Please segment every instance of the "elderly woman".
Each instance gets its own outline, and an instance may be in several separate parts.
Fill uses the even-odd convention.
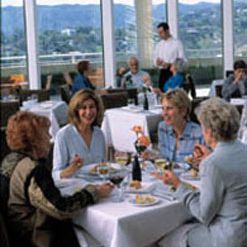
[[[42,247],[57,246],[79,246],[76,236],[73,230],[72,223],[69,219],[79,210],[89,205],[94,203],[101,197],[108,196],[111,190],[111,186],[107,184],[99,186],[89,185],[77,192],[72,196],[62,197],[59,190],[55,187],[50,170],[46,163],[46,159],[50,149],[49,120],[45,117],[36,115],[30,112],[18,112],[9,119],[7,127],[7,142],[13,153],[6,156],[2,164],[2,174],[9,179],[8,218],[7,219],[12,241],[14,241],[14,246],[38,246]]]
[[[172,77],[169,78],[164,84],[164,92],[166,92],[170,89],[173,89],[177,87],[182,87],[185,81],[184,70],[184,64],[185,64],[183,59],[179,58],[178,57],[172,65],[171,64],[170,70],[172,73]]]
[[[80,166],[104,161],[106,154],[106,147],[103,133],[99,127],[98,127],[101,123],[103,115],[103,107],[99,97],[91,90],[87,89],[77,92],[71,99],[69,106],[69,124],[60,129],[56,136],[53,157],[53,176],[55,180],[62,178],[71,176],[82,167]]]
[[[162,96],[162,101],[163,115],[164,121],[159,124],[158,131],[158,136],[160,152],[163,157],[171,161],[184,162],[184,157],[193,153],[193,149],[195,144],[203,144],[204,142],[200,126],[197,124],[189,120],[189,116],[191,111],[191,103],[186,92],[182,89],[178,88],[173,90],[170,90]]]
[[[246,164],[247,158],[247,146],[237,140],[237,135],[239,127],[239,114],[236,108],[228,103],[218,98],[211,98],[203,103],[198,113],[198,117],[201,124],[204,137],[206,142],[213,150],[200,164],[200,170],[201,182],[200,191],[194,190],[183,182],[171,172],[165,172],[162,178],[165,183],[171,184],[177,189],[175,193],[176,197],[183,202],[186,207],[199,222],[192,225],[187,235],[187,244],[191,247],[217,247],[221,246],[234,247],[243,247],[247,246],[247,207],[247,168]]]
[[[90,62],[88,61],[80,61],[77,65],[78,74],[75,77],[72,86],[72,93],[74,94],[78,91],[82,89],[86,89],[87,88],[91,89],[95,89],[95,88],[92,84],[88,77],[88,75],[90,71]]]

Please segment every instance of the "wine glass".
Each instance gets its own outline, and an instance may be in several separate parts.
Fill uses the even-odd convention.
[[[97,171],[100,177],[104,179],[103,180],[105,183],[108,176],[110,168],[108,163],[106,162],[100,162],[98,166],[98,167]]]
[[[129,157],[127,153],[121,152],[116,152],[115,157],[116,164],[117,163],[121,165],[121,166],[125,166],[128,162],[129,161]]]
[[[122,202],[124,200],[123,195],[123,189],[121,187],[122,182],[128,174],[128,170],[126,169],[122,169],[113,173],[109,173],[109,180],[115,185],[117,189],[117,193],[116,197],[113,198],[113,202]]]

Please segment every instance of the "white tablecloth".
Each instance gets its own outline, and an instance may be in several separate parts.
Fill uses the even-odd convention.
[[[160,201],[158,204],[145,207],[139,207],[132,205],[129,201],[130,196],[134,196],[134,194],[125,193],[125,201],[119,203],[113,202],[111,197],[100,201],[99,203],[92,205],[81,211],[74,217],[73,222],[86,230],[90,234],[106,247],[138,247],[147,246],[159,240],[163,236],[176,228],[185,222],[190,217],[185,210],[184,206],[176,200],[171,201],[159,197]],[[152,178],[146,173],[143,177],[144,182],[154,183],[154,191],[168,193],[168,187],[156,179]],[[65,194],[70,194],[74,189],[74,193],[81,186],[83,185],[83,182],[76,181],[77,180],[74,178],[70,179],[74,187],[62,188],[61,191]],[[66,187],[66,183],[61,185]],[[70,181],[68,178],[66,182]]]
[[[218,85],[223,85],[224,81],[224,79],[217,79],[219,80],[214,80],[212,81],[209,93],[209,97],[213,97],[216,96],[216,91],[215,87]]]
[[[135,133],[131,130],[134,125],[139,125],[143,127],[144,133],[145,135],[150,136],[150,132],[156,132],[158,127],[159,122],[162,121],[161,108],[153,109],[149,111],[143,111],[137,108],[129,109],[127,106],[122,108],[118,108],[110,109],[105,112],[104,119],[102,125],[102,129],[104,133],[107,145],[112,146],[118,151],[129,152],[135,152],[134,143],[136,139]]]
[[[50,131],[53,141],[61,125],[67,124],[68,107],[66,103],[62,101],[45,101],[43,102],[31,104],[26,104],[20,109],[24,110],[28,110],[40,115],[48,117],[51,123]]]

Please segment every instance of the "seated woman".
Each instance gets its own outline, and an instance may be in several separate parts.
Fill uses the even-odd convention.
[[[204,142],[200,126],[197,124],[189,120],[191,109],[191,103],[186,92],[182,89],[178,88],[173,90],[170,90],[162,96],[162,106],[163,110],[162,114],[164,119],[164,121],[159,124],[158,131],[158,137],[160,152],[163,157],[171,161],[184,162],[184,157],[193,153],[193,149],[195,144],[203,144]]]
[[[78,91],[82,89],[86,89],[87,88],[92,89],[96,89],[90,81],[88,77],[87,77],[90,71],[90,62],[88,61],[80,61],[77,65],[78,74],[75,77],[72,86],[72,93],[74,94]]]
[[[247,68],[246,64],[243,60],[239,60],[234,63],[234,73],[229,76],[225,81],[222,88],[222,95],[225,100],[230,101],[231,98],[240,98],[244,95],[247,95]]]
[[[106,147],[103,133],[98,126],[100,125],[103,117],[103,106],[99,97],[92,90],[86,89],[78,92],[73,96],[69,104],[69,124],[68,124],[58,131],[55,140],[53,158],[53,176],[55,180],[66,177],[70,177],[84,165],[105,161],[106,151]]]
[[[206,247],[213,246],[242,247],[247,246],[247,236],[246,232],[247,216],[246,212],[247,192],[247,168],[246,164],[247,156],[247,146],[237,140],[237,135],[239,127],[239,114],[236,108],[223,100],[218,98],[212,98],[202,103],[198,113],[198,118],[202,126],[203,133],[206,143],[214,150],[200,163],[200,174],[201,180],[200,191],[194,189],[183,182],[170,171],[165,172],[161,179],[167,184],[171,184],[177,189],[175,195],[199,222],[186,227],[188,231],[187,236],[187,246],[192,247]],[[169,235],[162,240],[159,246],[166,246]],[[171,240],[171,235],[179,232],[177,228],[170,236]],[[185,231],[186,224],[183,228]]]
[[[10,240],[14,242],[12,246],[40,246],[44,247],[55,246],[68,246],[80,246],[73,230],[72,222],[70,220],[78,210],[96,202],[99,198],[108,196],[111,190],[111,185],[107,184],[97,186],[89,185],[77,192],[72,196],[62,197],[59,190],[55,186],[51,174],[49,165],[46,160],[50,149],[50,138],[49,131],[50,123],[47,117],[36,115],[30,112],[19,112],[9,118],[7,129],[7,142],[12,152],[4,160],[2,164],[2,174],[9,179],[8,217],[7,218],[9,231],[11,236]]]
[[[172,76],[164,83],[164,92],[166,92],[170,89],[173,89],[177,87],[182,87],[185,81],[184,70],[184,60],[180,58],[177,58],[173,64],[171,65],[170,70],[172,72]]]

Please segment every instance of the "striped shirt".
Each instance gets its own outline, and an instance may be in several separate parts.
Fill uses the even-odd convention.
[[[176,148],[176,140],[175,131],[174,131],[172,126],[167,126],[163,120],[159,125],[158,132],[159,146],[161,155],[165,158],[171,161],[182,162],[184,162],[184,157],[193,153],[193,149],[195,144],[204,144],[204,139],[202,134],[201,127],[197,124],[193,122],[189,121],[187,123],[182,136],[180,138],[179,143],[180,141],[180,146],[178,150]]]

